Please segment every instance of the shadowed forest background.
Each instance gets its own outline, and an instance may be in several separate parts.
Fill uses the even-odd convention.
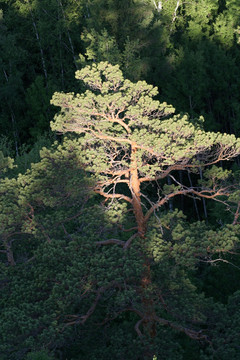
[[[238,0],[164,0],[160,2],[151,0],[0,0],[0,268],[0,360],[102,360],[175,360],[232,360],[240,358],[240,270],[239,247],[240,237],[239,214],[240,209],[239,160],[240,115],[240,4]],[[138,195],[132,187],[131,175],[119,175],[142,157],[136,172],[141,188],[139,197],[145,218],[144,231],[140,230],[137,206],[134,202]],[[156,140],[161,132],[178,143],[176,149],[162,148],[167,162],[161,165]],[[131,109],[122,111],[106,98],[118,91],[127,102],[129,92],[137,92],[130,102]],[[103,116],[95,112],[103,105],[104,116],[120,115],[109,128],[98,121]],[[109,87],[107,92],[97,84],[97,73]],[[221,132],[214,142],[208,132]],[[133,116],[143,119],[131,127]],[[108,85],[119,77],[115,90]],[[202,147],[197,137],[201,132],[204,143]],[[158,93],[147,87],[146,83],[158,88]],[[72,93],[79,94],[79,108]],[[141,140],[149,146],[144,154]],[[195,150],[186,146],[193,139]],[[100,98],[88,94],[88,88]],[[73,127],[75,117],[81,120]],[[167,128],[155,119],[161,119]]]

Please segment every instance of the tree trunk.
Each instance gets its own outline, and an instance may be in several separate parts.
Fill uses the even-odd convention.
[[[11,247],[11,243],[5,238],[5,241],[3,238],[3,245],[4,245],[7,257],[8,264],[11,266],[15,266],[16,264],[15,260],[14,259],[13,252]]]
[[[38,31],[37,26],[32,9],[31,5],[28,0],[28,2],[29,8],[32,20],[32,24],[34,28],[35,32],[35,34],[39,48],[40,52],[41,59],[42,65],[43,70],[45,79],[47,84],[48,77],[46,65],[44,55],[43,49],[41,43],[40,36]]]
[[[138,233],[141,239],[145,237],[146,230],[146,226],[143,212],[141,202],[140,181],[138,175],[138,169],[137,164],[136,153],[137,149],[133,147],[132,150],[131,160],[130,179],[130,190],[132,194],[132,204],[137,224],[138,229]]]
[[[155,315],[154,303],[152,299],[146,294],[150,289],[152,283],[151,276],[150,260],[147,256],[145,250],[146,246],[145,241],[146,229],[147,231],[146,221],[144,217],[141,201],[140,180],[139,181],[137,162],[136,155],[137,149],[134,147],[132,147],[131,161],[130,178],[130,188],[132,195],[132,204],[135,217],[137,224],[138,232],[141,243],[143,250],[143,258],[144,262],[141,283],[141,289],[140,291],[142,302],[144,316],[142,324],[143,324],[143,330],[144,334],[153,338],[156,336],[156,322],[154,319]],[[153,355],[149,349],[146,349],[145,357],[151,359],[152,359]]]
[[[8,104],[9,110],[10,110],[12,125],[13,132],[13,136],[15,144],[16,153],[17,157],[19,154],[18,145],[19,137],[18,133],[17,126],[15,118],[14,112],[11,105],[6,101]],[[8,82],[9,80],[8,76],[5,70],[3,68],[3,72],[6,80]]]
[[[66,31],[68,38],[70,46],[73,59],[73,62],[76,68],[77,70],[78,68],[76,61],[75,52],[74,50],[72,38],[71,38],[69,30],[67,29]],[[58,0],[58,3],[61,8],[63,18],[66,23],[66,18],[63,7],[61,0]]]

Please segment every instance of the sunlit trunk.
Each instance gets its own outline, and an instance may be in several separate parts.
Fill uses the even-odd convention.
[[[147,228],[146,225],[146,221],[144,217],[141,201],[140,181],[138,173],[136,154],[137,149],[133,147],[131,157],[130,182],[130,188],[132,195],[132,204],[135,217],[137,225],[138,231],[139,236],[142,241],[143,253],[143,258],[144,262],[141,283],[141,296],[144,315],[145,318],[142,323],[143,325],[143,332],[144,334],[153,338],[156,336],[156,324],[154,319],[155,315],[154,303],[152,299],[147,294],[152,284],[151,275],[150,260],[145,251],[145,237]],[[151,354],[147,348],[145,356],[146,357],[152,358],[153,354]]]
[[[132,195],[132,204],[137,224],[139,237],[143,238],[145,236],[146,228],[141,202],[140,183],[138,175],[138,169],[137,165],[136,152],[137,151],[134,147],[132,150],[131,162],[130,177],[130,188]]]

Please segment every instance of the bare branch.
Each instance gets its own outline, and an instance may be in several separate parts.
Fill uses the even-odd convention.
[[[140,234],[136,233],[130,237],[125,243],[123,247],[124,250],[126,250],[130,245],[133,239],[134,239]]]
[[[226,191],[230,188],[226,187],[218,190],[210,189],[205,189],[201,191],[198,191],[192,188],[186,188],[167,195],[151,207],[148,211],[145,216],[145,221],[148,221],[149,218],[154,211],[158,208],[162,206],[166,203],[172,198],[176,196],[181,195],[193,194],[198,196],[201,198],[214,199],[214,200],[225,204],[226,203],[219,199],[217,197],[225,195],[226,196],[230,194]]]
[[[192,189],[188,189],[184,190],[180,190],[173,193],[167,195],[151,207],[147,212],[144,218],[145,220],[145,222],[147,222],[153,212],[158,208],[162,206],[170,200],[168,199],[170,199],[178,195],[185,195],[192,192]]]
[[[137,227],[136,226],[128,229],[126,229],[120,224],[118,224],[118,227],[124,232],[129,232],[135,230],[137,230]]]
[[[136,323],[134,329],[135,327],[135,330],[140,338],[144,337],[143,336],[142,332],[140,331],[139,327],[144,320],[143,318],[141,319]]]
[[[130,203],[132,203],[132,199],[129,197],[122,194],[109,194],[105,193],[102,189],[96,189],[98,188],[94,189],[95,192],[103,196],[108,199],[113,199],[118,198],[120,200],[122,199]]]
[[[123,246],[125,246],[126,243],[123,241],[116,239],[108,239],[110,240],[106,240],[95,242],[96,245],[104,245],[115,244]]]
[[[234,218],[232,225],[236,225],[238,223],[238,219],[240,214],[239,215],[240,207],[240,200],[238,203],[237,209],[235,213]]]
[[[68,315],[67,317],[75,320],[68,322],[70,321],[67,322],[65,326],[75,325],[77,324],[81,324],[83,325],[94,312],[99,301],[103,293],[107,290],[112,287],[116,287],[121,288],[120,284],[115,281],[113,281],[111,282],[107,286],[103,286],[101,287],[96,291],[95,291],[97,294],[95,299],[93,303],[90,307],[86,314],[81,316],[77,315]]]
[[[168,326],[175,330],[185,333],[187,336],[195,340],[199,340],[210,342],[207,335],[203,334],[202,330],[197,331],[177,324],[171,321],[161,318],[156,315],[150,317],[146,316],[139,311],[133,308],[126,308],[126,309],[122,311],[132,311],[138,314],[141,318],[135,325],[135,329],[139,336],[140,338],[142,335],[142,333],[139,328],[142,323],[148,321],[154,322],[153,321],[160,323],[162,325]]]
[[[209,260],[200,260],[200,262],[208,263],[212,263],[223,262],[228,264],[238,269],[239,271],[240,269],[240,267],[239,267],[234,264],[233,263],[221,258],[217,258],[219,259]]]
[[[168,320],[155,316],[154,319],[156,321],[163,325],[166,325],[178,331],[183,332],[188,336],[193,339],[196,340],[204,340],[208,342],[209,342],[209,340],[207,336],[202,333],[202,330],[196,331],[182,326],[174,323]]]

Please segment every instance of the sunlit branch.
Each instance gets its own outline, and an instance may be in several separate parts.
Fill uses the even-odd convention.
[[[215,160],[210,161],[205,163],[197,164],[184,163],[184,162],[171,166],[169,166],[166,170],[162,170],[161,173],[153,177],[148,177],[148,176],[140,178],[140,182],[149,182],[159,180],[169,176],[170,173],[174,171],[185,170],[197,169],[200,167],[206,167],[214,165],[222,161],[226,161],[237,155],[237,152],[233,151],[231,153],[225,154],[224,154],[223,150],[222,150]],[[136,148],[143,148],[140,146],[138,147],[138,144]]]
[[[131,145],[134,145],[136,141],[132,141],[127,138],[120,138],[112,136],[106,135],[104,135],[99,129],[99,133],[94,130],[89,128],[80,127],[77,125],[74,126],[73,125],[70,131],[71,131],[75,131],[79,133],[88,133],[93,134],[95,138],[102,140],[112,141],[118,143],[122,144],[123,143],[127,143]],[[69,131],[69,130],[66,129],[65,131]]]
[[[117,198],[121,200],[122,199],[130,203],[132,203],[132,199],[129,197],[125,195],[121,194],[109,194],[105,193],[102,189],[94,189],[95,193],[97,193],[103,196],[107,199],[113,199]]]
[[[240,269],[240,267],[239,267],[231,262],[230,262],[227,260],[220,258],[212,260],[198,260],[201,262],[208,263],[212,263],[223,262],[228,264],[238,269],[239,271]]]
[[[170,199],[178,195],[185,195],[192,192],[192,189],[187,189],[185,190],[180,190],[173,193],[167,195],[151,207],[147,212],[144,218],[145,222],[147,222],[152,213],[158,208],[162,206],[170,200],[168,199]]]
[[[217,199],[217,197],[225,195],[229,195],[229,193],[226,193],[226,189],[228,189],[228,187],[225,188],[223,188],[216,191],[212,190],[206,190],[198,191],[192,188],[188,188],[181,190],[176,191],[173,193],[167,195],[151,207],[146,214],[144,218],[146,222],[147,221],[153,212],[158,208],[162,206],[166,203],[172,198],[176,196],[181,195],[193,194],[198,196],[202,198],[213,199],[219,202],[223,202],[219,199]]]

